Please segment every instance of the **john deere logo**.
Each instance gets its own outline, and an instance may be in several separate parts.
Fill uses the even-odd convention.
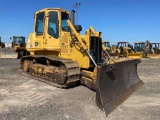
[[[35,46],[38,46],[38,42],[35,42]]]

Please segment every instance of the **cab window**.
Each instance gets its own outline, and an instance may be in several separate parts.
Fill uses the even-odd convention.
[[[61,19],[62,23],[61,27],[62,25],[62,30],[68,32],[69,32],[69,27],[67,23],[68,17],[69,15],[67,13],[63,12],[61,14]]]
[[[36,16],[36,24],[35,29],[36,35],[42,35],[44,30],[44,12],[40,12],[42,13],[38,13]]]
[[[60,37],[59,36],[59,31],[58,18],[58,12],[54,11],[50,11],[49,14],[48,28],[48,34],[53,37],[56,38]]]

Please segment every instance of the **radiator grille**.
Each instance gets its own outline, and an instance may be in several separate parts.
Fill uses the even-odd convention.
[[[93,36],[91,36],[90,39],[90,53],[97,64],[100,63],[102,63],[102,42],[101,38]]]

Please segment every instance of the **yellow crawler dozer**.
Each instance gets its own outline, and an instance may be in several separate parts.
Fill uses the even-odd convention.
[[[156,56],[156,48],[157,50],[156,45],[153,43],[152,45],[147,39],[146,42],[135,42],[134,45],[134,49],[136,52],[137,53],[141,54],[142,58],[150,58],[154,56]],[[155,49],[154,46],[154,44],[155,45]]]
[[[128,58],[132,58],[137,59],[138,58],[142,58],[140,53],[136,53],[135,50],[134,50],[132,45],[127,42],[118,42],[117,45],[113,45],[112,47],[112,51],[118,54],[121,59],[123,57]]]
[[[118,56],[122,58],[123,57],[128,58],[132,57],[130,58],[135,58],[132,56],[136,56],[137,54],[136,55],[132,45],[127,42],[118,42],[117,45],[113,45],[112,47],[112,51],[118,54]]]
[[[63,88],[66,87],[68,88],[77,84],[80,83],[86,86],[91,89],[96,91],[96,103],[107,115],[111,112],[137,89],[140,88],[143,83],[139,78],[137,72],[137,66],[140,62],[139,58],[134,60],[116,61],[111,64],[104,63],[102,60],[102,41],[101,37],[90,35],[86,30],[86,34],[82,35],[81,36],[80,32],[83,28],[79,25],[74,25],[74,13],[72,10],[71,15],[68,11],[58,8],[47,8],[35,12],[34,17],[34,32],[29,35],[28,41],[26,45],[26,48],[30,55],[22,57],[20,62],[23,73],[51,84],[53,83],[57,87]],[[70,20],[70,15],[71,17],[71,23]]]
[[[153,54],[160,54],[160,43],[151,43],[153,51]]]
[[[7,48],[8,47],[4,48],[5,46],[5,44],[1,42],[1,38],[0,41],[0,48],[3,48],[1,49],[0,50],[0,58],[20,58],[25,55],[26,55],[27,51],[26,52],[25,41],[25,37],[21,36],[14,36],[9,38],[12,39],[12,46]]]
[[[160,58],[158,51],[158,42],[157,44],[155,43],[150,43],[149,40],[146,40],[145,45],[146,45],[145,50],[147,54],[147,58]]]
[[[152,47],[151,49],[152,53],[153,54],[148,54],[148,57],[151,58],[160,58],[160,43],[151,43]]]
[[[117,59],[119,56],[118,52],[117,54],[116,52],[117,46],[112,45],[112,47],[110,46],[110,42],[109,41],[105,41],[103,42],[102,43],[103,56],[103,60],[104,58],[108,58],[108,57],[112,59]]]
[[[147,58],[147,53],[146,46],[146,42],[134,42],[134,48],[135,52],[140,54],[142,58]]]
[[[26,55],[27,53],[26,48],[25,37],[23,36],[13,36],[12,38],[11,36],[12,42],[12,48],[15,50],[13,51],[17,53],[17,58],[21,58],[21,57]]]
[[[107,52],[110,53],[111,49],[110,42],[108,41],[104,41],[104,43],[103,43],[106,48]]]

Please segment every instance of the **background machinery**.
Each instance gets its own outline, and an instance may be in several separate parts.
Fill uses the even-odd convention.
[[[5,48],[5,44],[1,41],[1,35],[0,37],[0,48]]]
[[[110,42],[108,41],[104,41],[102,45],[103,51],[103,58],[110,59],[111,57],[112,61],[114,59],[116,59],[120,56],[118,55],[120,54],[116,53],[117,47],[116,45],[112,45],[112,47],[110,46]],[[107,51],[107,52],[106,53],[106,51]]]
[[[111,49],[110,42],[108,41],[104,41],[103,43],[106,48],[107,52],[110,53]]]
[[[160,54],[159,56],[160,50],[160,43],[150,43],[149,40],[146,40],[146,42],[135,42],[134,44],[134,48],[136,52],[136,53],[140,53],[142,56],[142,58],[160,58]]]
[[[134,53],[134,50],[132,45],[131,45],[127,42],[118,42],[117,45],[118,48],[117,51],[119,53],[120,57],[127,57],[127,54],[130,53]]]
[[[150,58],[160,58],[160,55],[158,53],[158,44],[154,43],[152,44],[148,41],[150,40],[146,40],[146,49],[147,57]]]
[[[4,48],[5,46],[5,44],[1,42],[1,38],[0,41],[0,47],[1,45],[2,49],[0,49],[0,58],[20,58],[25,55],[27,54],[25,42],[25,37],[21,36],[14,36],[9,38],[12,39],[12,47]]]
[[[23,73],[35,78],[35,79],[39,79],[48,83],[55,83],[55,86],[62,88],[66,87],[68,88],[80,83],[86,86],[91,89],[96,91],[96,103],[107,115],[111,112],[128,97],[144,83],[139,79],[137,72],[137,65],[140,61],[139,59],[131,60],[118,61],[114,61],[114,63],[107,64],[102,61],[102,41],[100,31],[97,36],[90,34],[89,30],[86,31],[86,34],[82,35],[81,36],[80,32],[83,28],[79,25],[74,25],[74,11],[71,12],[71,23],[69,18],[70,14],[68,11],[58,8],[47,8],[35,12],[34,17],[34,32],[29,35],[28,41],[26,45],[26,48],[30,55],[21,58],[21,66]]]
[[[105,61],[107,58],[109,60],[111,56],[110,53],[111,55],[111,51],[110,42],[108,41],[102,41],[102,59]]]
[[[118,48],[117,45],[112,45],[111,49],[111,53],[117,53],[118,56],[118,50],[117,52]]]
[[[134,42],[134,49],[136,52],[140,52],[144,50],[143,49],[147,46],[145,46],[145,42]]]
[[[152,47],[153,54],[160,54],[160,43],[151,43]]]
[[[147,54],[153,54],[154,52],[152,48],[152,44],[147,40],[146,41],[146,50]]]
[[[1,42],[1,36],[0,39],[0,58],[12,58],[13,57],[12,54],[12,50],[6,47],[5,44],[6,43]]]
[[[21,36],[14,36],[9,39],[12,39],[12,47],[15,53],[16,51],[17,53],[17,58],[21,58],[23,56],[27,55],[26,47],[25,38],[26,37]]]
[[[151,49],[151,54],[146,55],[150,58],[160,58],[160,43],[151,43],[152,48]]]
[[[142,58],[147,58],[147,51],[146,46],[146,42],[134,42],[134,48],[135,52],[141,54]]]
[[[142,56],[142,58],[147,58],[149,54],[150,55],[153,54],[152,44],[147,40],[145,41],[147,42],[135,42],[134,44],[134,48],[136,52],[136,53],[140,53]]]
[[[113,53],[117,53],[119,57],[134,58],[140,58],[139,55],[140,54],[136,54],[134,48],[133,50],[133,46],[127,42],[118,42],[117,45],[113,45],[112,47],[112,51]]]

